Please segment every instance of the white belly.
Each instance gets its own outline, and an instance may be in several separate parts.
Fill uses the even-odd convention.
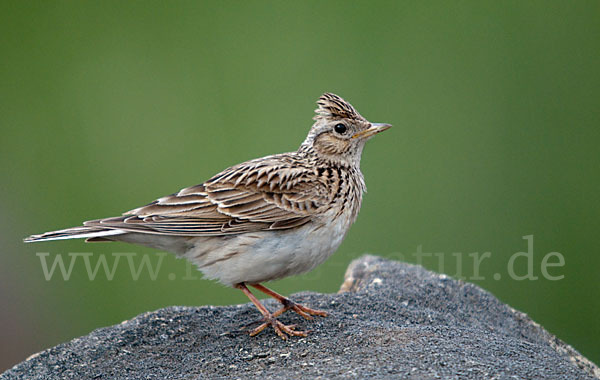
[[[195,263],[207,278],[215,279],[228,286],[243,282],[250,283],[259,283],[309,271],[326,260],[331,255],[335,252],[343,240],[350,226],[351,222],[349,215],[343,215],[334,222],[326,224],[309,223],[301,227],[288,230],[272,231],[263,231],[231,236],[225,238],[221,237],[197,238],[194,247],[185,253],[184,257]]]

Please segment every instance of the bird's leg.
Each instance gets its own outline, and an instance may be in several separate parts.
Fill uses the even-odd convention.
[[[241,283],[234,286],[241,290],[248,297],[261,313],[264,318],[264,322],[259,326],[250,332],[250,336],[255,336],[261,332],[270,325],[281,338],[285,340],[287,339],[287,335],[294,336],[308,336],[304,331],[294,331],[295,325],[285,325],[275,318],[282,313],[274,314],[268,311],[265,306],[261,304],[259,300],[254,296],[244,283]]]
[[[327,312],[319,310],[312,309],[294,302],[290,299],[279,294],[272,290],[267,288],[260,284],[250,284],[251,286],[264,293],[274,298],[280,302],[284,306],[273,314],[274,317],[277,317],[282,314],[286,311],[291,309],[303,317],[308,320],[312,319],[311,315],[315,315],[325,317],[328,315]]]

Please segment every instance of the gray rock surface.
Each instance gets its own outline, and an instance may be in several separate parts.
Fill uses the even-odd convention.
[[[36,354],[1,375],[1,379],[154,379],[249,378],[271,379],[334,378],[489,379],[591,379],[600,377],[599,368],[519,312],[501,303],[489,293],[476,286],[433,273],[419,267],[365,255],[351,264],[339,294],[298,293],[291,297],[311,307],[327,310],[331,316],[308,321],[289,311],[280,319],[285,323],[296,323],[300,329],[312,329],[308,337],[282,340],[270,329],[251,339],[239,326],[260,316],[252,304],[223,307],[171,307],[143,314],[117,325],[99,329],[87,335]],[[266,301],[267,306],[274,310],[279,305]]]

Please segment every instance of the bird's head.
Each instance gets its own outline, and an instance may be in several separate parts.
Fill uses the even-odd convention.
[[[300,151],[311,151],[320,158],[334,164],[349,166],[359,166],[362,152],[365,142],[378,133],[390,128],[389,124],[372,123],[368,121],[356,111],[352,105],[337,95],[330,93],[325,93],[317,101],[318,107],[315,111],[314,123],[306,139],[300,147]]]

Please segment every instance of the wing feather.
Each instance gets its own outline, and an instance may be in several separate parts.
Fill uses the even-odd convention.
[[[147,205],[130,211],[118,217],[89,221],[84,226],[102,226],[136,232],[184,236],[213,236],[243,233],[264,230],[278,230],[298,227],[310,221],[315,215],[324,210],[332,199],[326,183],[320,181],[314,170],[296,157],[294,152],[251,161],[229,168],[214,176],[205,183],[185,188],[174,194],[163,197]]]

